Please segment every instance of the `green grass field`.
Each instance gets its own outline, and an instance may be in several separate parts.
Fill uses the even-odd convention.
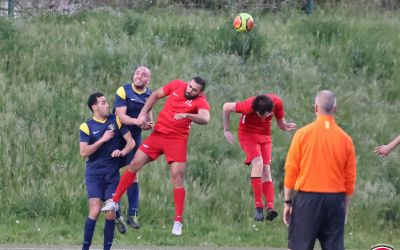
[[[50,14],[11,20],[0,16],[0,111],[2,118],[0,125],[0,210],[0,244],[80,245],[82,238],[84,221],[87,215],[86,193],[84,183],[84,160],[79,155],[79,125],[92,115],[86,106],[87,95],[100,89],[112,103],[116,89],[130,79],[133,69],[140,64],[148,65],[154,74],[150,88],[157,89],[174,78],[189,79],[196,75],[204,76],[209,83],[206,93],[211,104],[212,120],[208,126],[193,126],[189,143],[187,179],[187,196],[184,235],[179,238],[170,237],[173,215],[172,189],[169,179],[168,168],[163,158],[145,167],[140,174],[141,186],[141,221],[143,225],[139,232],[131,230],[124,236],[116,233],[115,245],[250,246],[286,247],[287,229],[280,217],[273,222],[257,223],[253,221],[253,205],[248,168],[242,164],[244,157],[238,144],[228,145],[224,138],[222,128],[222,104],[227,101],[241,100],[249,96],[269,92],[277,93],[284,100],[287,120],[302,126],[314,120],[312,109],[313,97],[319,89],[330,89],[337,94],[337,121],[352,137],[356,146],[358,167],[357,185],[346,229],[346,249],[367,249],[374,244],[387,243],[400,248],[400,182],[399,149],[384,160],[375,156],[372,150],[378,145],[386,143],[399,133],[400,85],[400,13],[363,8],[359,6],[340,5],[332,9],[317,9],[308,17],[294,8],[288,8],[274,14],[251,13],[257,24],[252,32],[244,34],[234,32],[231,22],[236,13],[168,8],[147,10],[142,13],[133,11],[119,12],[111,10],[83,11],[72,16]],[[292,136],[274,127],[273,174],[276,185],[276,201],[278,210],[282,211],[282,193],[283,163]],[[97,224],[94,244],[101,245],[103,222],[102,217]],[[235,128],[239,116],[234,116],[231,126]],[[161,103],[154,108],[157,115]]]

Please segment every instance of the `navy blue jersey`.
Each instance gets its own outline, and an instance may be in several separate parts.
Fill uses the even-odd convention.
[[[152,93],[149,88],[145,88],[142,92],[139,92],[133,88],[133,84],[129,83],[121,87],[116,91],[115,100],[115,107],[127,107],[126,114],[130,117],[137,118],[147,99]],[[127,125],[133,137],[134,136],[138,135],[142,132],[141,128],[135,125]]]
[[[122,157],[112,157],[111,155],[114,150],[118,149],[122,150],[126,143],[123,137],[129,130],[124,126],[117,120],[115,115],[111,114],[113,115],[109,115],[105,121],[100,121],[93,118],[81,124],[80,129],[80,142],[86,142],[90,145],[94,143],[102,137],[104,133],[108,130],[114,130],[114,137],[109,140],[102,145],[92,154],[88,158],[86,164],[86,173],[107,173],[113,171],[118,171],[118,170],[122,163]]]

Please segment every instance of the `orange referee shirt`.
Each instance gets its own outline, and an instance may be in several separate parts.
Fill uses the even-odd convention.
[[[351,137],[344,132],[336,123],[333,116],[323,115],[318,117],[315,121],[298,130],[294,136],[288,153],[285,165],[285,173],[284,186],[287,188],[305,192],[335,193],[344,192],[349,195],[353,194],[356,177],[356,163],[354,146]]]

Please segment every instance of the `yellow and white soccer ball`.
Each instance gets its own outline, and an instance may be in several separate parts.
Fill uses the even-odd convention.
[[[234,18],[233,25],[234,29],[239,32],[246,32],[251,31],[254,27],[254,22],[253,18],[250,14],[246,13],[240,13]]]

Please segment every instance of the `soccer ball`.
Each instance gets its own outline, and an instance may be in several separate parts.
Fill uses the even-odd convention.
[[[241,13],[235,17],[233,22],[233,26],[236,31],[240,32],[251,31],[254,27],[254,22],[253,17],[249,14],[245,13]]]

